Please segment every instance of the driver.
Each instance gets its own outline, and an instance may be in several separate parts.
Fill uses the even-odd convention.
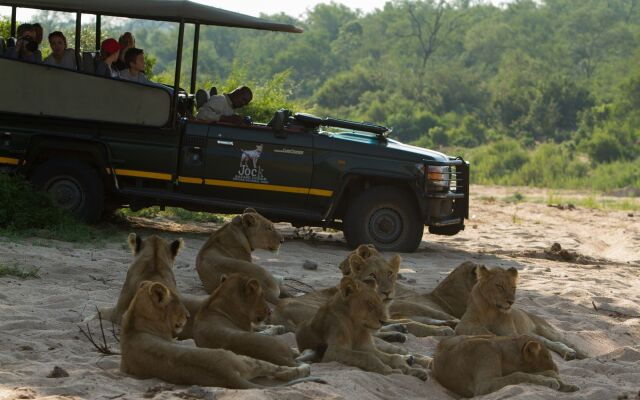
[[[253,95],[251,89],[246,86],[241,86],[226,94],[211,96],[207,102],[199,108],[196,118],[199,120],[203,120],[219,122],[228,122],[236,124],[246,124],[246,121],[239,115],[235,113],[235,109],[243,107],[251,102]]]

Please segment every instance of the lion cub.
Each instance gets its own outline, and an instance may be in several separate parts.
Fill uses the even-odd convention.
[[[156,377],[175,384],[213,386],[242,389],[264,387],[249,381],[259,377],[271,377],[281,380],[290,380],[308,376],[311,368],[307,365],[292,367],[280,366],[264,361],[236,354],[226,350],[191,347],[178,344],[172,340],[186,324],[189,314],[175,291],[161,283],[145,281],[141,284],[122,319],[121,344],[121,371],[142,378]]]
[[[260,324],[269,316],[270,310],[258,281],[248,276],[240,274],[232,274],[222,278],[220,284],[198,312],[194,321],[193,336],[197,346],[211,348],[222,348],[244,355],[267,361],[278,365],[297,366],[292,349],[279,339],[252,331],[252,324]]]
[[[400,373],[412,375],[424,380],[427,379],[427,370],[410,367],[409,363],[413,363],[415,357],[386,353],[377,348],[373,340],[372,333],[378,330],[388,317],[387,308],[376,291],[375,282],[368,284],[348,276],[342,278],[338,292],[318,310],[313,319],[301,323],[295,335],[300,352],[309,349],[315,351],[316,357],[325,362],[335,361],[358,367],[364,370],[383,374]],[[421,358],[415,361],[423,362],[428,366],[429,360]]]
[[[271,221],[262,216],[252,209],[246,209],[244,213],[238,216],[211,235],[199,252],[196,259],[196,269],[206,291],[211,294],[217,287],[222,276],[234,273],[243,273],[257,279],[265,292],[265,296],[270,303],[277,304],[281,291],[280,283],[266,269],[253,263],[251,253],[255,248],[277,251],[284,240]]]
[[[540,385],[565,392],[572,392],[578,390],[576,386],[563,383],[558,374],[558,370],[548,350],[533,337],[523,335],[514,337],[478,336],[459,336],[443,339],[438,346],[433,360],[432,369],[434,377],[444,386],[450,390],[464,397],[471,397],[494,392],[508,385],[527,383]]]
[[[582,358],[576,351],[564,343],[561,334],[543,319],[512,306],[515,300],[518,273],[515,268],[504,269],[497,267],[490,270],[483,266],[476,269],[478,281],[472,289],[468,306],[455,330],[457,335],[480,335],[493,334],[501,336],[507,336],[525,334],[533,336],[551,350],[557,352],[566,359],[574,359],[578,356]]]

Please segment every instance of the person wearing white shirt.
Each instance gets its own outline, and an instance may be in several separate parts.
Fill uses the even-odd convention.
[[[75,51],[67,48],[67,43],[66,38],[62,32],[58,31],[53,31],[48,37],[49,42],[52,52],[49,56],[44,59],[44,64],[45,64],[68,69],[77,70],[77,67]]]
[[[242,117],[235,113],[235,109],[243,107],[250,103],[253,95],[251,89],[246,86],[241,86],[226,94],[211,96],[207,102],[199,108],[196,118],[200,120],[219,122],[228,122],[238,124],[246,124]]]

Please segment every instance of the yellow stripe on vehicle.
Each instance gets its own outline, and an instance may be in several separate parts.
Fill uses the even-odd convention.
[[[19,164],[19,159],[3,157],[0,157],[0,164],[4,164],[17,165]]]
[[[228,187],[259,190],[272,191],[301,194],[310,194],[328,197],[332,195],[332,191],[316,189],[312,189],[277,185],[230,181],[211,179],[205,179],[205,185]]]
[[[201,184],[203,183],[203,179],[202,178],[198,178],[186,177],[179,176],[178,179],[178,181],[182,183]]]
[[[119,169],[114,169],[116,175],[147,178],[162,180],[171,181],[172,175],[170,174],[153,172],[133,170]]]

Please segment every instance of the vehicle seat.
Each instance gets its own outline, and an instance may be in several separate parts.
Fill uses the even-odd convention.
[[[4,38],[1,35],[0,37],[0,57],[2,57],[3,56],[6,49],[6,46]]]
[[[95,74],[97,52],[82,52],[81,63],[81,71],[87,74]]]

